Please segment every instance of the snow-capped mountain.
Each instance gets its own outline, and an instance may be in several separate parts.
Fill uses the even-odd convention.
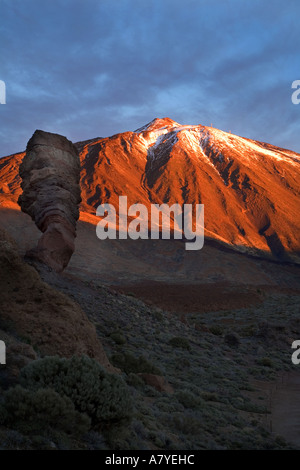
[[[300,261],[300,154],[265,143],[244,138],[210,127],[199,125],[182,125],[168,118],[156,119],[135,131],[122,133],[106,138],[99,138],[77,143],[82,164],[81,177],[82,196],[81,215],[82,219],[96,224],[95,211],[99,203],[108,202],[117,206],[119,195],[127,195],[129,205],[139,202],[149,207],[151,203],[205,204],[205,237],[239,251],[265,256],[284,261]],[[22,153],[0,159],[0,201],[3,207],[15,203],[20,193],[18,167],[23,157]]]

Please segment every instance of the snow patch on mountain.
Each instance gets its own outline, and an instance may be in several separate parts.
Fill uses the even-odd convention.
[[[157,137],[157,138],[153,145],[152,145],[148,147],[148,158],[153,161],[159,159],[164,156],[165,145],[166,146],[168,146],[168,152],[171,152],[174,145],[178,140],[177,134],[173,132],[168,132],[167,134],[163,134]]]
[[[246,145],[252,149],[255,152],[262,155],[279,160],[283,160],[294,165],[295,165],[300,162],[300,158],[295,155],[289,155],[283,152],[276,152],[266,149],[252,141],[246,141]]]
[[[188,147],[195,152],[199,152],[199,133],[197,128],[187,127],[183,127],[183,126],[180,128],[175,130],[176,133],[179,134],[181,140],[183,144],[184,145]]]
[[[159,151],[159,146],[168,143],[169,147],[168,150],[171,151],[174,144],[180,140],[184,146],[199,155],[207,161],[218,173],[221,176],[216,166],[218,162],[222,164],[226,161],[230,162],[228,155],[228,149],[232,149],[234,153],[239,155],[247,165],[260,162],[263,157],[286,162],[293,165],[299,164],[300,160],[300,156],[292,152],[287,151],[285,152],[280,149],[277,151],[266,148],[258,142],[228,133],[215,128],[198,125],[182,125],[168,118],[161,119],[157,118],[133,132],[138,135],[143,146],[145,147],[150,158],[158,158],[162,151]]]

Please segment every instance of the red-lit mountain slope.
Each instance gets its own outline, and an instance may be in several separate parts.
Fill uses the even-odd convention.
[[[78,143],[82,164],[82,219],[96,223],[98,221],[87,214],[95,215],[95,209],[100,203],[109,202],[118,207],[118,195],[127,195],[129,204],[139,202],[149,207],[150,203],[203,203],[205,208],[205,239],[217,240],[239,251],[270,256],[280,260],[300,262],[300,154],[276,147],[272,145],[240,137],[210,127],[179,124],[168,118],[157,119],[135,131],[122,133],[106,138],[100,138]],[[23,154],[17,154],[0,160],[0,208],[16,202],[20,191],[18,169]]]

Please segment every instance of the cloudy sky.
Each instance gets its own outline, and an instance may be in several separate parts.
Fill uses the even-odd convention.
[[[0,0],[0,79],[6,82],[6,105],[0,105],[0,157],[22,150],[36,128],[65,135],[74,142],[135,129],[157,117],[169,117],[181,123],[210,125],[240,135],[268,142],[300,152],[300,105],[292,105],[292,81],[300,79],[300,0],[4,0]]]

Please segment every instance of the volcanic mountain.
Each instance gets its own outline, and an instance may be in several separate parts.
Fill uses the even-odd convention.
[[[238,250],[271,253],[276,258],[296,260],[300,253],[300,154],[268,144],[236,136],[213,128],[199,125],[181,125],[170,119],[156,119],[133,132],[120,133],[108,138],[98,138],[76,144],[80,152],[81,163],[82,213],[94,215],[98,205],[106,201],[118,207],[118,195],[127,195],[129,205],[138,202],[148,206],[152,203],[205,204],[205,236],[220,241]],[[20,153],[0,159],[0,204],[7,206],[8,201],[16,202],[20,192],[18,168],[24,154]]]
[[[93,277],[104,275],[111,280],[129,279],[131,271],[135,280],[145,276],[158,280],[178,277],[185,282],[189,279],[205,280],[230,279],[236,282],[243,281],[243,272],[248,274],[243,282],[267,283],[266,269],[257,268],[249,258],[249,254],[261,259],[300,264],[300,154],[265,143],[241,137],[210,127],[199,125],[182,125],[168,118],[156,119],[135,131],[121,133],[105,138],[97,138],[75,144],[80,152],[82,201],[76,251],[68,269],[88,273]],[[148,207],[153,203],[204,204],[205,212],[205,248],[189,256],[179,240],[171,244],[164,240],[162,245],[153,240],[111,240],[103,242],[96,238],[95,225],[100,220],[95,214],[99,204],[106,202],[118,207],[119,195],[127,195],[128,204],[141,203]],[[18,240],[23,251],[32,247],[32,239],[38,236],[28,216],[20,213],[17,200],[21,191],[18,170],[24,154],[20,153],[0,159],[0,225],[11,233]],[[269,267],[269,278],[275,267]],[[247,256],[247,262],[239,252]],[[236,255],[228,255],[228,250]]]
[[[299,185],[300,155],[268,144],[239,137],[210,127],[181,125],[168,118],[155,120],[134,132],[127,132],[103,139],[77,144],[80,150],[82,163],[82,185],[83,199],[82,210],[90,214],[95,214],[95,208],[103,201],[118,205],[118,195],[127,195],[129,204],[140,202],[146,205],[150,203],[180,203],[203,203],[205,207],[205,235],[210,238],[221,241],[241,251],[259,250],[266,253],[271,252],[276,258],[295,259],[300,252],[300,218]]]

